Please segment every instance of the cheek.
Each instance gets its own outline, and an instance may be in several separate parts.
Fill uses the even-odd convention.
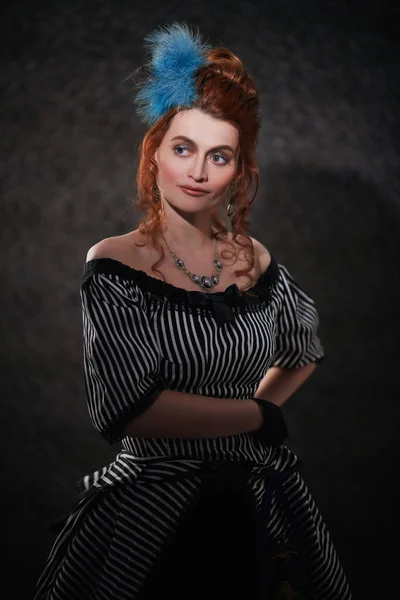
[[[161,185],[176,184],[182,176],[183,171],[182,164],[178,161],[170,160],[159,162],[159,168],[158,175],[159,181]]]
[[[221,172],[216,172],[214,179],[214,187],[217,192],[222,193],[227,190],[231,183],[234,177],[234,170],[229,169],[222,169],[221,167]]]

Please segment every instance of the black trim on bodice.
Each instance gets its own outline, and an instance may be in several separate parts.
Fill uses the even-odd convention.
[[[271,254],[271,260],[269,265],[254,285],[244,292],[234,282],[223,291],[215,292],[207,292],[183,289],[151,276],[145,272],[129,266],[117,260],[109,258],[99,258],[90,260],[84,265],[82,277],[82,286],[94,273],[105,274],[112,274],[133,282],[142,290],[161,300],[165,298],[172,304],[181,304],[188,308],[200,308],[212,310],[219,326],[228,321],[233,321],[235,317],[232,307],[243,307],[250,305],[259,304],[269,299],[272,286],[279,278],[279,265]],[[245,292],[250,292],[253,296]]]

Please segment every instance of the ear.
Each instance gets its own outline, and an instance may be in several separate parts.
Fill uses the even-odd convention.
[[[157,149],[152,157],[151,156],[152,160],[157,164],[154,165],[152,161],[150,169],[152,172],[156,171],[157,173],[158,169],[159,160],[158,153],[158,149]]]
[[[241,178],[241,173],[237,170],[231,182],[231,186],[232,188],[236,187],[236,186],[239,182]]]
[[[243,175],[243,163],[241,158],[239,158],[237,164],[237,166],[233,181],[236,185],[242,179]]]

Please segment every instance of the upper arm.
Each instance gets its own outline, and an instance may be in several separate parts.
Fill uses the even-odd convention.
[[[95,266],[81,287],[83,336],[83,353],[87,400],[90,416],[95,427],[106,440],[113,443],[123,438],[125,425],[148,408],[156,399],[162,390],[159,383],[160,373],[160,354],[156,338],[143,305],[142,295],[129,278],[121,277],[117,271],[102,272],[100,267]]]
[[[270,366],[275,366],[289,368],[300,368],[312,362],[319,364],[324,359],[324,349],[319,336],[319,316],[313,299],[291,274],[284,265],[279,264],[279,277],[277,289],[277,298],[279,302],[279,310],[277,315],[275,335],[276,350]]]

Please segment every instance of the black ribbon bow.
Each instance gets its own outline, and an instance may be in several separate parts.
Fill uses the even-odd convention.
[[[232,284],[223,292],[209,293],[201,292],[199,297],[201,306],[205,308],[211,309],[215,317],[218,327],[222,326],[227,322],[232,322],[235,318],[235,314],[231,307],[241,304],[244,304],[245,298],[243,293],[236,284]]]

